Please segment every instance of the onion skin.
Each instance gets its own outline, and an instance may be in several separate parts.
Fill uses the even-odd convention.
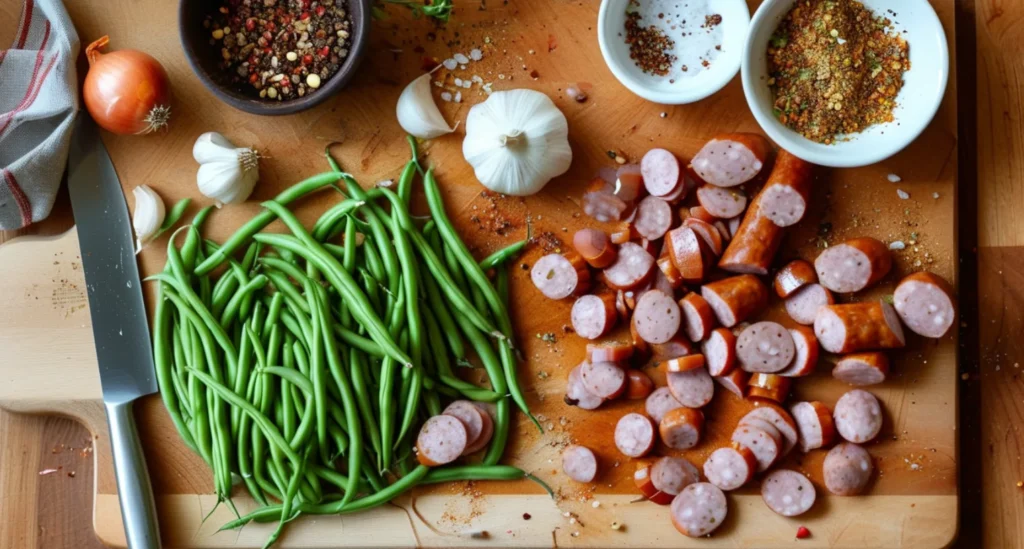
[[[105,54],[99,51],[108,44],[109,38],[105,36],[88,45],[86,52],[90,67],[85,79],[83,90],[83,100],[88,111],[97,124],[110,132],[120,134],[145,134],[166,127],[170,114],[170,88],[167,73],[157,60],[145,53],[133,50],[120,50]]]

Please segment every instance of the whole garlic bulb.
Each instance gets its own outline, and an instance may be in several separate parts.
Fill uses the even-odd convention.
[[[216,132],[208,132],[200,135],[193,147],[193,156],[200,165],[197,175],[197,181],[200,192],[207,197],[214,199],[218,209],[223,203],[231,204],[244,202],[250,195],[259,178],[258,167],[259,153],[253,149],[236,147],[222,135]]]
[[[485,101],[472,107],[466,120],[466,136],[463,142],[463,156],[473,167],[477,178],[488,189],[508,195],[525,196],[538,192],[553,178],[566,172],[571,164],[572,151],[568,142],[568,126],[566,118],[546,94],[528,89],[495,92]]]
[[[139,185],[132,190],[135,204],[132,220],[133,227],[136,235],[136,253],[139,253],[144,246],[159,233],[166,216],[165,206],[161,198],[148,185]]]

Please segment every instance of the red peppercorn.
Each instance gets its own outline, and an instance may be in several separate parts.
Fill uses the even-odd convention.
[[[301,3],[302,7],[304,10],[308,10],[311,6],[312,0],[302,0]]]
[[[276,24],[272,21],[268,21],[265,25],[265,29],[268,31],[273,32],[276,30]]]
[[[249,76],[249,82],[254,84],[259,80],[259,76],[256,72],[252,72]]]
[[[308,11],[304,11],[300,16],[301,20],[305,21],[309,20],[311,16],[309,12]]]
[[[292,21],[292,17],[289,15],[285,15],[281,17],[280,21],[282,25],[289,25]]]
[[[308,54],[307,54],[302,57],[302,64],[304,65],[308,65],[312,63],[313,59],[312,55]]]
[[[267,55],[271,55],[273,52],[272,48],[266,47],[263,50],[264,54]]]
[[[263,38],[269,42],[274,39],[273,38],[273,34],[269,31],[265,31],[262,35]]]
[[[811,533],[805,526],[800,526],[797,531],[796,536],[797,539],[805,539],[811,536]]]
[[[251,54],[247,60],[250,65],[256,65],[258,60],[256,56]]]
[[[321,5],[322,6],[317,6],[316,10],[315,10],[317,17],[323,17],[326,11],[325,7]]]
[[[327,57],[330,53],[330,47],[328,46],[324,46],[318,50],[318,53],[320,57]]]
[[[254,31],[256,26],[256,21],[252,18],[248,18],[245,23],[245,29],[250,32]]]

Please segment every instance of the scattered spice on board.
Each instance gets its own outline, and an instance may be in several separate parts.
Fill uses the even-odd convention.
[[[221,61],[219,65],[233,85],[255,90],[261,98],[280,101],[312,93],[337,72],[349,53],[352,25],[343,1],[335,0],[228,0],[204,20],[203,25],[210,33],[210,45],[220,49]]]
[[[768,83],[774,94],[774,114],[780,121],[809,139],[831,145],[840,135],[858,132],[874,124],[892,121],[896,98],[903,85],[903,75],[910,67],[907,42],[892,26],[892,22],[883,16],[877,16],[862,4],[853,0],[802,0],[789,12],[773,33],[768,48]]]

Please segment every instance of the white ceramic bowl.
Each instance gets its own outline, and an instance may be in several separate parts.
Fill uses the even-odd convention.
[[[645,74],[630,58],[629,46],[625,43],[624,32],[628,0],[602,0],[599,12],[597,29],[600,48],[605,61],[612,73],[624,86],[637,95],[650,101],[662,104],[684,104],[698,101],[720,90],[735,76],[739,69],[750,15],[745,0],[710,0],[709,4],[716,13],[722,16],[722,37],[721,50],[708,69],[700,71],[697,76],[676,79],[674,83],[667,77]],[[667,10],[681,2],[674,0],[638,0],[643,7],[664,3]],[[686,38],[677,40],[677,47],[686,47]]]
[[[887,8],[895,11],[897,16],[889,16],[908,42],[911,67],[904,75],[904,85],[897,97],[893,122],[874,125],[859,133],[827,145],[809,140],[779,122],[772,112],[772,93],[767,84],[767,47],[769,39],[779,23],[789,11],[795,0],[766,0],[754,14],[745,46],[741,71],[744,91],[749,107],[762,128],[780,147],[809,162],[832,167],[856,167],[876,163],[897,153],[918,137],[937,112],[945,92],[949,74],[949,52],[943,28],[934,10],[927,0],[859,0],[877,14],[886,14]]]

